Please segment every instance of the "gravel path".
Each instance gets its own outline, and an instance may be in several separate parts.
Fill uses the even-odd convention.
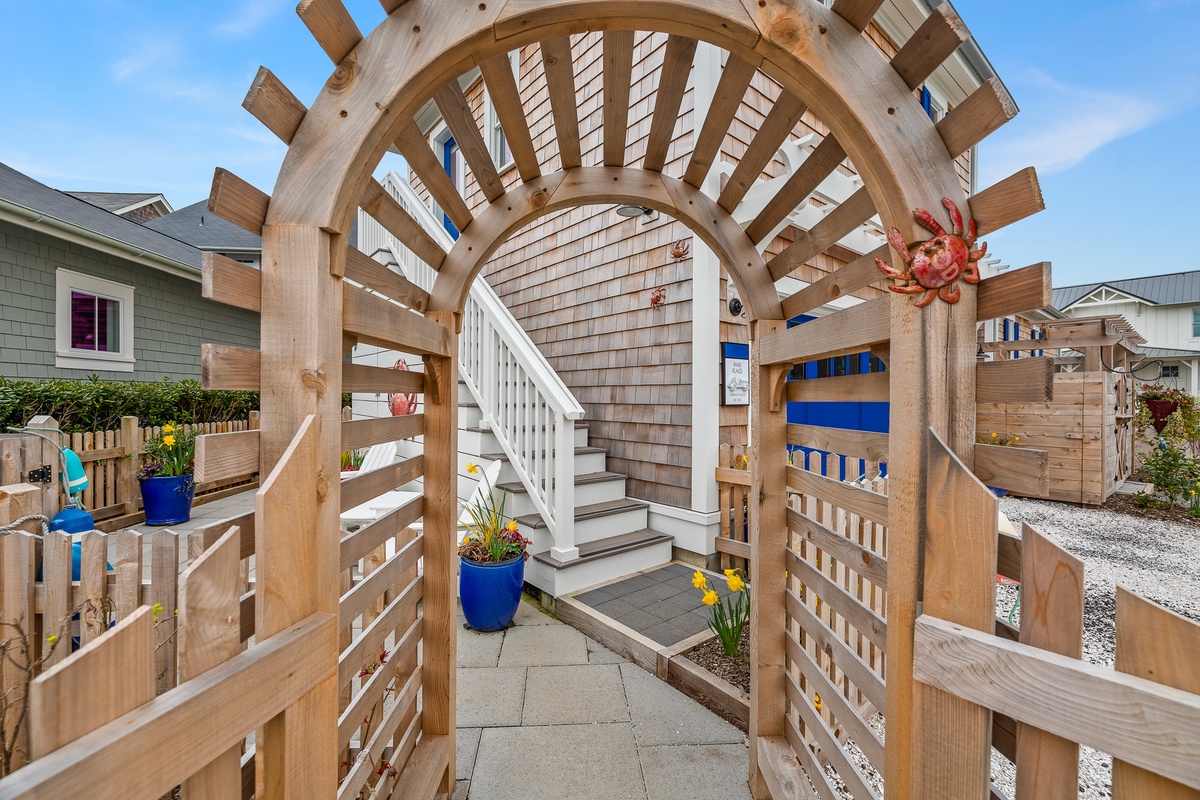
[[[1005,498],[1000,501],[1001,509],[1018,528],[1022,522],[1028,523],[1085,562],[1084,660],[1111,667],[1115,659],[1115,588],[1117,584],[1192,619],[1200,621],[1200,530],[1193,526],[1044,501]],[[1111,757],[1088,748],[1081,748],[1080,797],[1086,800],[1110,799]],[[1011,764],[1000,756],[993,757],[993,773],[997,786],[1012,797],[1014,776]],[[1015,601],[1015,589],[997,589],[997,611],[1006,617]]]

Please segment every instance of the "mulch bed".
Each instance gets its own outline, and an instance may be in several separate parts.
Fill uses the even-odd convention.
[[[1133,503],[1130,495],[1117,493],[1113,495],[1102,505],[1103,509],[1117,513],[1138,518],[1159,520],[1187,525],[1200,528],[1200,519],[1191,516],[1186,508],[1177,506],[1170,509],[1143,508]]]
[[[725,655],[719,638],[711,639],[686,651],[683,655],[704,669],[749,693],[750,688],[749,641],[749,627],[743,630],[739,646],[739,654],[742,658],[732,658]]]

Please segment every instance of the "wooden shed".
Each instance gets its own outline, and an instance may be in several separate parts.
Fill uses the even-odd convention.
[[[977,429],[982,441],[995,433],[1002,439],[1019,438],[1019,446],[1048,451],[1049,485],[1047,493],[1027,491],[1027,487],[1013,487],[1014,494],[1099,506],[1128,478],[1133,468],[1133,393],[1129,368],[1139,360],[1137,348],[1146,341],[1123,316],[1114,315],[1040,322],[1043,338],[982,344],[981,349],[999,360],[1046,357],[1052,359],[1054,368],[1053,398],[1044,402],[985,402],[977,404]]]

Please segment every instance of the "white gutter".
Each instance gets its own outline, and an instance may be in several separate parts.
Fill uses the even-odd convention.
[[[120,240],[107,236],[10,201],[0,198],[0,219],[27,228],[113,255],[199,283],[201,279],[201,270],[194,266],[168,258]]]

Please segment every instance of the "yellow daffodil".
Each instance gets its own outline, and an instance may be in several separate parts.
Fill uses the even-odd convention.
[[[519,527],[515,520],[510,520],[507,525],[507,529],[511,532],[516,532]]]
[[[737,592],[742,591],[745,587],[745,581],[739,576],[736,574],[729,576],[727,583],[728,587],[731,592]]]
[[[722,571],[727,579],[732,578],[737,571],[733,569],[726,569]]]
[[[1015,436],[1014,438],[1013,436],[1013,442],[1016,442],[1020,440],[1020,438],[1019,436]]]
[[[999,435],[995,432],[992,432],[991,434],[991,438],[997,438],[998,436]]]
[[[58,643],[59,637],[56,635],[52,635],[47,637],[47,642],[50,646],[54,646]]]
[[[822,703],[819,694],[814,694],[814,706],[817,711],[820,711],[822,708]]]
[[[480,470],[478,466],[472,462],[467,462],[466,469],[469,474],[478,474]]]
[[[165,435],[162,439],[163,444],[169,447],[175,445],[175,437],[172,435]]]
[[[705,592],[702,602],[707,606],[714,606],[719,600],[718,594],[713,590],[709,590]]]
[[[698,570],[693,573],[692,582],[694,587],[699,589],[704,587],[706,583],[706,579],[701,571]]]
[[[175,427],[171,424],[168,423],[162,427],[162,432],[165,434],[170,434],[175,431]]]

